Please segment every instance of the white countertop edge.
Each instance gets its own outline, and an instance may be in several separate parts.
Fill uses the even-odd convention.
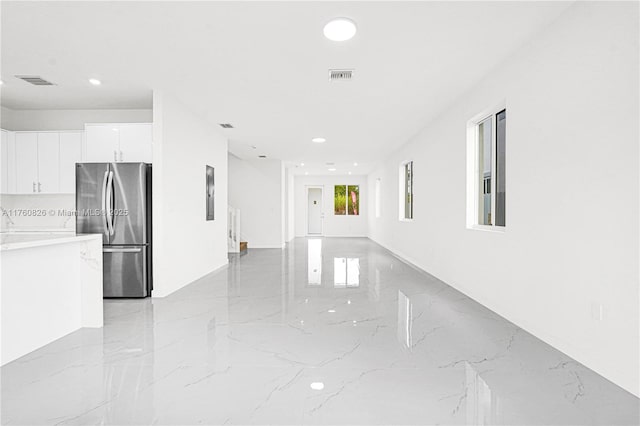
[[[37,240],[24,241],[8,242],[0,245],[0,252],[29,248],[38,247],[61,244],[74,243],[85,241],[98,240],[102,246],[102,234],[80,234],[66,235],[62,232],[59,237],[51,238],[45,238]],[[52,234],[44,234],[48,236]]]

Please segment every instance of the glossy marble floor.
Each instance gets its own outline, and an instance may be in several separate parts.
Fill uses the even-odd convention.
[[[163,300],[105,300],[105,328],[75,332],[2,368],[2,424],[146,424],[410,424],[607,425],[640,423],[638,399],[429,275],[416,271],[367,239],[296,239],[287,250],[250,250],[247,255],[233,259],[228,269],[204,278]]]

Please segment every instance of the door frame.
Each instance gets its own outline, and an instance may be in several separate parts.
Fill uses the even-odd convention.
[[[305,191],[306,196],[305,199],[305,236],[324,236],[324,185],[305,185]],[[322,201],[321,210],[321,232],[317,234],[310,234],[308,229],[309,207],[309,189],[321,189],[321,203]]]

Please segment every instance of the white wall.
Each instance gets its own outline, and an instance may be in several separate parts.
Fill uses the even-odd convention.
[[[84,130],[84,123],[118,123],[141,122],[148,123],[153,121],[153,113],[151,109],[116,109],[94,110],[14,110],[2,106],[0,117],[0,128],[17,131],[22,130]]]
[[[372,195],[377,177],[382,183],[382,218],[370,217],[370,237],[636,395],[640,395],[639,370],[639,202],[638,3],[576,3],[552,25],[495,70],[473,90],[448,109],[368,177]],[[466,121],[477,113],[506,99],[507,111],[507,232],[499,233],[466,229],[465,213],[466,157]],[[398,221],[398,166],[405,159],[415,160],[415,221]],[[604,320],[592,320],[592,304],[603,304]]]
[[[154,125],[153,204],[153,238],[154,296],[165,296],[228,263],[227,250],[227,140],[216,128],[192,113],[176,99],[165,92],[154,92],[153,121]],[[215,168],[215,221],[206,221],[205,178],[206,164]]]
[[[292,240],[295,236],[295,185],[294,176],[291,169],[287,167],[286,172],[286,234],[285,241],[288,242]]]
[[[297,237],[307,236],[307,204],[308,200],[307,187],[312,186],[323,186],[323,210],[324,214],[323,227],[323,236],[366,237],[368,233],[367,229],[369,208],[368,203],[367,180],[366,176],[345,176],[295,176],[294,189],[295,193],[295,233]],[[334,215],[334,185],[359,185],[360,201],[360,214],[356,216],[348,215]]]
[[[248,242],[248,248],[282,248],[284,244],[283,177],[282,161],[266,159],[243,160],[229,153],[229,204],[241,210],[241,240]]]

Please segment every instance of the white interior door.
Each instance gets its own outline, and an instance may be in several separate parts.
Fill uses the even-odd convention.
[[[37,192],[48,193],[55,193],[59,192],[59,174],[60,170],[59,153],[59,132],[52,132],[50,133],[38,133],[38,179]]]
[[[82,134],[79,132],[60,132],[60,193],[75,193],[75,177],[76,163],[82,162]]]
[[[27,133],[16,133],[15,138],[16,183],[16,192],[20,194],[33,193],[37,192],[38,168],[37,156],[38,152],[37,142],[38,138],[38,133],[25,132]]]
[[[322,188],[308,188],[308,209],[307,207],[308,215],[308,234],[312,234],[317,235],[322,234],[322,198],[323,192]]]

